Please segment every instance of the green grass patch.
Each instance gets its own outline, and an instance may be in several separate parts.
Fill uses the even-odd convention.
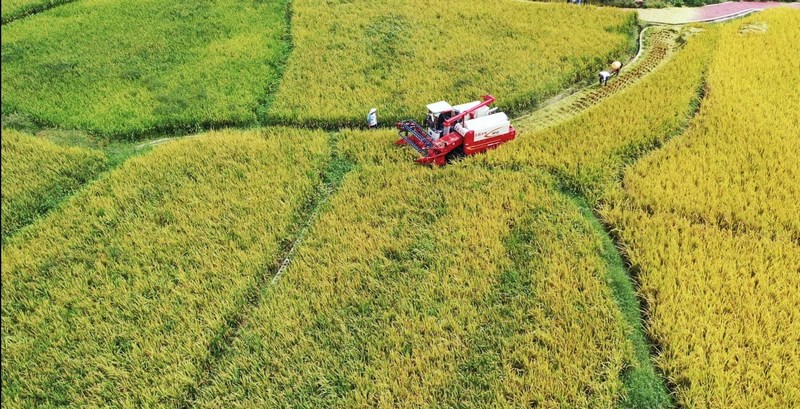
[[[395,120],[424,115],[426,104],[444,99],[454,104],[472,101],[487,93],[495,95],[504,109],[511,112],[533,106],[579,80],[596,74],[596,70],[632,50],[635,43],[635,13],[608,8],[575,8],[564,4],[548,5],[506,0],[463,0],[455,7],[418,0],[337,1],[315,0],[293,1],[292,37],[294,46],[282,81],[268,115],[269,120],[279,123],[332,127],[363,126],[369,108],[379,108],[379,119],[385,124]]]
[[[58,406],[127,407],[178,406],[201,374],[210,354],[257,287],[258,280],[281,259],[284,244],[291,239],[300,214],[322,183],[321,175],[330,155],[326,133],[274,128],[263,132],[221,132],[170,143],[153,149],[149,154],[131,159],[72,198],[67,204],[13,238],[2,250],[2,385],[3,407]]]
[[[228,0],[212,2],[195,0],[183,1],[148,0],[132,2],[105,0],[87,0],[66,5],[2,27],[2,62],[3,114],[21,112],[32,116],[37,122],[122,138],[167,131],[192,131],[202,127],[236,124],[258,124],[258,114],[277,85],[285,58],[289,50],[288,0],[246,2]]]
[[[625,394],[619,405],[620,408],[646,408],[650,409],[673,408],[675,405],[662,377],[656,370],[651,358],[651,345],[646,337],[642,314],[643,308],[640,303],[633,280],[626,269],[625,263],[611,236],[585,200],[575,196],[569,196],[595,231],[601,237],[603,257],[607,272],[607,283],[626,323],[625,333],[634,350],[635,359],[622,373],[621,378],[624,384]]]
[[[59,146],[42,139],[13,130],[3,129],[2,134],[2,152],[1,156],[3,181],[1,185],[2,193],[2,243],[6,242],[7,238],[21,228],[31,223],[55,207],[65,198],[106,169],[108,162],[103,153],[92,149]]]

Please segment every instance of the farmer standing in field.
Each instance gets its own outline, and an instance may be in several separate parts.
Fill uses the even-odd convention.
[[[369,112],[367,118],[368,126],[370,129],[375,128],[377,128],[378,124],[377,115],[377,108],[372,108]]]

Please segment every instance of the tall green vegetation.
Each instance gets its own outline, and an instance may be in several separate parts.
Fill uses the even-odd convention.
[[[123,137],[164,130],[192,130],[202,126],[233,124],[245,125],[258,123],[258,116],[278,82],[283,61],[288,51],[288,2],[284,0],[264,2],[247,2],[228,0],[211,2],[195,0],[182,1],[146,0],[133,2],[114,0],[87,0],[66,5],[2,27],[2,63],[3,113],[18,111],[30,115],[39,122]]]
[[[0,187],[2,191],[2,242],[5,243],[9,236],[24,226],[29,224],[56,206],[66,197],[104,170],[107,164],[106,158],[101,152],[89,149],[61,147],[47,141],[13,130],[2,130],[2,152],[0,156],[2,165],[2,183]]]
[[[339,1],[299,0],[293,2],[292,34],[294,49],[288,61],[286,72],[269,113],[269,120],[283,123],[330,126],[361,125],[368,110],[377,106],[380,119],[385,122],[423,115],[425,104],[442,99],[455,103],[469,102],[487,93],[495,95],[504,109],[513,112],[523,107],[533,106],[587,75],[616,58],[622,58],[634,44],[635,17],[634,13],[612,9],[580,8],[501,0],[463,0],[457,5],[416,0]]]
[[[157,147],[150,154],[131,159],[32,227],[21,232],[2,251],[2,390],[4,407],[56,406],[127,407],[177,406],[190,386],[200,377],[205,363],[264,277],[277,262],[302,210],[321,184],[321,171],[330,156],[325,133],[269,128],[264,136],[257,132],[221,132]]]

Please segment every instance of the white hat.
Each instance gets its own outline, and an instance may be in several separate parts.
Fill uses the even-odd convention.
[[[376,112],[377,110],[377,108],[372,108],[369,112],[370,114]]]

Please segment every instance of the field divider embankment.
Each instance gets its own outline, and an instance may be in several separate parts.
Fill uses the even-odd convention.
[[[193,407],[199,390],[216,372],[218,363],[222,360],[227,353],[232,343],[237,337],[253,311],[260,303],[269,287],[276,284],[290,264],[293,256],[321,212],[330,197],[335,194],[346,174],[352,170],[352,164],[340,154],[338,147],[337,134],[331,134],[329,141],[331,148],[331,155],[327,166],[323,173],[323,182],[309,202],[299,212],[295,227],[290,239],[286,240],[282,247],[281,255],[260,274],[255,284],[249,291],[242,306],[227,318],[221,330],[214,339],[209,347],[209,353],[200,367],[199,375],[186,392],[182,403],[178,407],[184,409]]]
[[[32,6],[18,11],[5,16],[0,19],[0,24],[4,25],[15,21],[24,19],[41,13],[66,4],[72,3],[77,0],[53,0],[46,3]]]

